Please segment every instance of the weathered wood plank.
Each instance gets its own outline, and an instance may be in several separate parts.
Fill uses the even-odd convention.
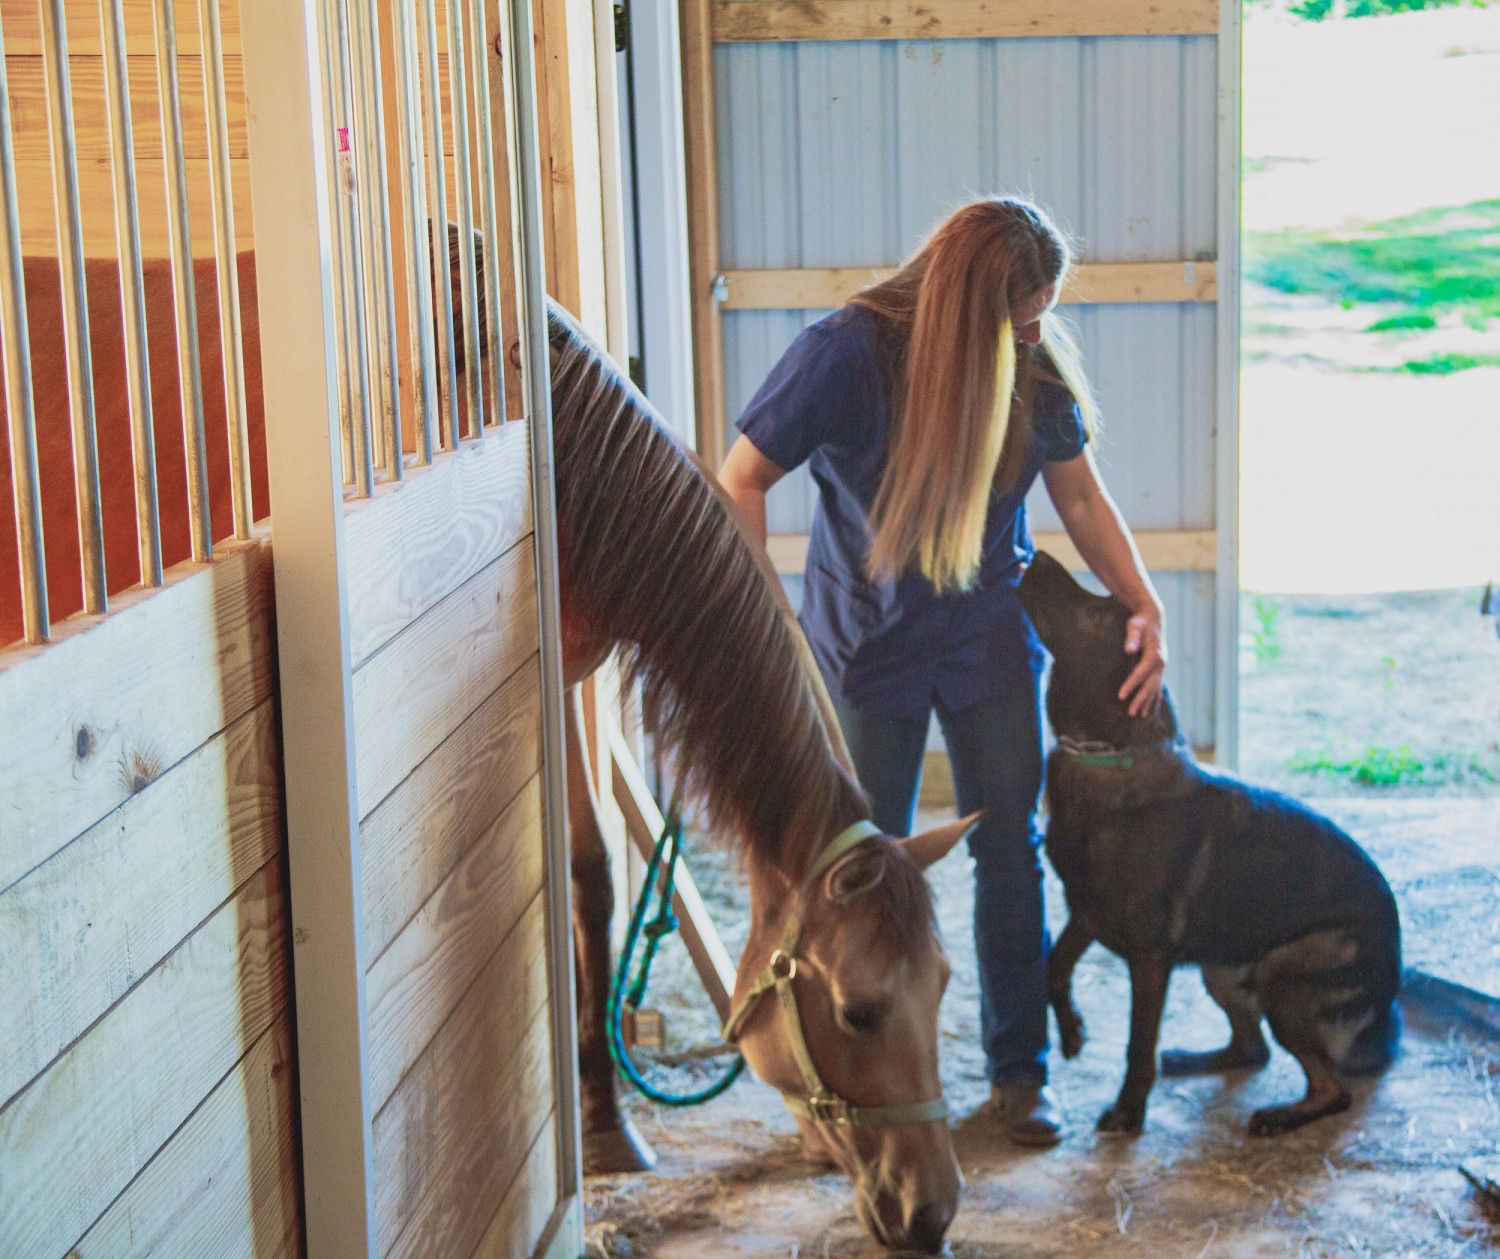
[[[539,898],[544,872],[540,780],[535,778],[464,857],[368,972],[370,1093],[377,1111],[500,948],[514,959],[518,950],[545,956],[545,939]]]
[[[29,874],[0,897],[0,1011],[0,1099],[14,1095],[280,850],[282,820],[275,701],[268,698]]]
[[[1217,0],[1154,0],[1149,5],[1126,0],[913,0],[721,0],[712,4],[714,42],[888,40],[1215,34],[1218,28]]]
[[[547,961],[545,949],[536,944],[529,949],[501,947],[456,1012],[375,1119],[376,1208],[380,1254],[391,1259],[419,1259],[438,1254],[469,1254],[504,1196],[546,1115],[552,1110],[551,1016],[547,1008]],[[539,902],[527,917],[541,923],[545,911]]]
[[[539,665],[534,656],[457,728],[361,825],[363,915],[366,956],[377,960],[402,926],[413,916],[457,862],[541,768]]]
[[[539,648],[533,544],[529,536],[428,611],[362,665],[353,678],[359,812],[362,819],[455,729],[469,713]]]
[[[272,694],[270,548],[260,540],[220,546],[221,557],[211,565],[182,564],[174,568],[160,591],[133,591],[116,599],[109,615],[72,619],[56,627],[52,644],[0,650],[0,842],[0,889],[6,888]]]
[[[1217,536],[1214,530],[1140,530],[1133,535],[1147,568],[1154,571],[1187,571],[1214,572],[1217,567]],[[774,534],[769,536],[767,549],[778,574],[798,574],[805,570],[808,538],[806,534]],[[1072,571],[1085,571],[1087,567],[1077,549],[1064,532],[1037,532],[1033,536],[1037,549],[1047,551]]]
[[[555,1112],[549,1112],[523,1164],[470,1259],[527,1259],[534,1254],[558,1201],[556,1146],[557,1140]]]
[[[525,425],[508,425],[452,455],[441,456],[432,468],[414,471],[407,479],[353,505],[346,516],[345,530],[349,593],[351,657],[355,668],[409,624],[517,543],[531,528],[529,439]]]
[[[1060,298],[1061,304],[1147,303],[1212,301],[1217,299],[1216,268],[1212,261],[1172,261],[1137,263],[1083,263],[1076,265]],[[892,275],[894,267],[739,270],[724,272],[728,294],[721,308],[733,310],[778,309],[818,309],[839,307],[861,289]]]
[[[0,1111],[0,1255],[61,1255],[92,1224],[287,1005],[288,980],[281,862],[269,863],[244,889],[152,972],[44,1074]]]
[[[70,1252],[77,1259],[158,1259],[165,1256],[199,1256],[205,1259],[290,1259],[300,1253],[300,1196],[295,1133],[295,1075],[289,1016],[284,1012]]]

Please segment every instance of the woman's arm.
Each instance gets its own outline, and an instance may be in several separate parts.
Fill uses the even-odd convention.
[[[762,454],[746,436],[740,435],[731,448],[718,474],[718,479],[726,492],[740,510],[763,547],[767,541],[767,529],[765,499],[770,488],[785,475],[785,471]]]
[[[1119,692],[1119,699],[1128,702],[1131,716],[1140,716],[1155,709],[1159,700],[1167,654],[1164,629],[1164,609],[1124,520],[1100,479],[1090,454],[1086,451],[1073,459],[1043,464],[1043,481],[1069,536],[1092,571],[1112,594],[1132,611],[1124,649],[1141,658]]]

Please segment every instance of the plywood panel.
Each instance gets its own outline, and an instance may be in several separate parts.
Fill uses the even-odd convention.
[[[274,700],[267,699],[83,834],[0,897],[0,1011],[0,1098],[12,1096],[279,851],[282,831],[280,779]]]
[[[1217,0],[1157,0],[1149,5],[1126,0],[945,0],[941,5],[919,0],[721,0],[712,4],[714,41],[977,39],[1008,37],[1210,34],[1218,30]]]
[[[552,1106],[551,1017],[545,1006],[546,964],[543,950],[514,960],[501,950],[466,1000],[375,1120],[376,1208],[379,1252],[390,1259],[427,1259],[432,1255],[469,1254],[504,1197]]]
[[[61,1255],[95,1220],[269,1026],[286,1004],[288,981],[281,863],[272,861],[51,1067],[0,1113],[0,1255]]]
[[[447,737],[477,705],[538,649],[538,634],[533,547],[529,536],[423,615],[363,665],[354,675],[353,700],[356,733],[359,812],[363,817]]]
[[[509,955],[512,969],[526,969],[516,958],[534,953],[545,957],[546,945],[540,898],[544,870],[540,778],[535,779],[474,845],[368,972],[366,987],[369,1016],[370,1091],[376,1107],[382,1105],[498,949]]]
[[[215,1259],[291,1259],[300,1254],[300,1196],[295,1133],[295,1075],[289,1015],[283,1014],[70,1252],[77,1259],[158,1259],[165,1256],[198,1256]]]
[[[49,646],[0,651],[0,887],[6,888],[270,695],[273,671],[270,648],[272,605],[270,548],[258,541],[221,546],[221,558],[211,566],[184,564],[173,568],[162,590],[134,592],[117,598],[108,617],[74,619],[57,627]]]
[[[43,50],[39,12],[35,0],[0,0],[0,20],[4,24],[6,55],[22,54],[39,55]],[[70,0],[65,8],[70,55],[103,55],[100,0]],[[123,9],[128,55],[153,56],[155,46],[153,0],[124,0]],[[198,49],[200,43],[198,4],[188,0],[179,0],[174,11],[179,50]],[[220,0],[220,18],[224,55],[238,58],[240,51],[240,5],[232,0]]]
[[[376,960],[456,863],[541,768],[539,665],[533,657],[472,713],[361,825],[363,910],[366,956]]]
[[[473,446],[466,447],[353,507],[346,516],[346,560],[348,573],[351,658],[356,668],[395,635],[488,564],[512,548],[531,528],[529,438],[525,425],[508,425]]]
[[[526,1259],[533,1255],[558,1201],[557,1174],[557,1138],[555,1114],[549,1114],[505,1197],[475,1249],[471,1259]]]

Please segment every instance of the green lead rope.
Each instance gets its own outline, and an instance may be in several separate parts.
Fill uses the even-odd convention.
[[[685,1094],[670,1093],[649,1083],[631,1058],[622,1033],[626,1007],[633,1013],[639,1010],[647,992],[650,968],[663,938],[678,929],[679,922],[672,909],[676,866],[680,855],[682,839],[681,799],[674,799],[649,861],[641,893],[634,908],[610,992],[607,1014],[607,1039],[610,1053],[625,1079],[647,1098],[666,1106],[683,1107],[704,1103],[727,1090],[744,1070],[744,1056],[738,1055],[721,1077],[699,1091]],[[629,979],[630,963],[644,937],[644,948],[633,980]],[[657,912],[649,923],[645,920],[654,893],[657,898]]]

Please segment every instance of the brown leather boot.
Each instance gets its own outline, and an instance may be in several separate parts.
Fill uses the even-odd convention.
[[[1050,1088],[1028,1081],[1018,1081],[992,1087],[991,1098],[1000,1113],[1005,1131],[1013,1143],[1030,1148],[1043,1148],[1057,1145],[1062,1139],[1063,1116]]]

